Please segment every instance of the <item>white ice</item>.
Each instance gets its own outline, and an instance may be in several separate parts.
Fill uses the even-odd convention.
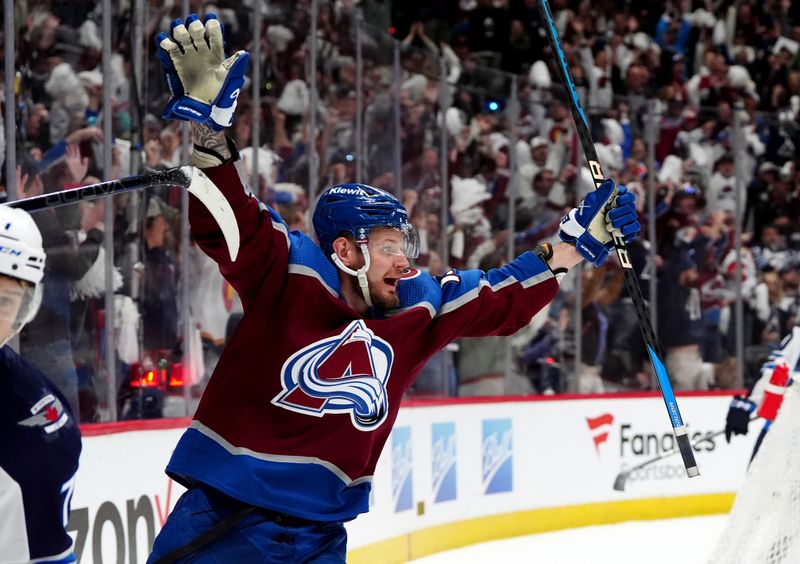
[[[646,521],[634,521],[611,525],[586,527],[488,542],[443,552],[416,560],[414,564],[463,564],[492,562],[507,564],[514,563],[537,564],[669,564],[705,564],[726,523],[727,515]]]

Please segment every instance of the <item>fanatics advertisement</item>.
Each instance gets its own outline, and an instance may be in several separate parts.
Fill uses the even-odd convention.
[[[628,501],[684,499],[735,492],[742,483],[759,424],[754,422],[747,437],[737,436],[727,445],[723,435],[703,440],[724,427],[730,395],[696,394],[677,398],[695,448],[701,476],[687,480],[679,455],[666,457],[629,474],[622,490],[614,489],[615,480],[622,472],[673,449],[673,434],[660,397],[595,397],[583,399],[516,398],[512,401],[459,400],[430,403],[415,402],[401,409],[374,476],[369,513],[347,524],[350,561],[368,561],[363,555],[372,546],[441,526],[455,526],[461,522],[540,509],[578,508]],[[184,489],[164,475],[164,468],[188,420],[161,420],[158,429],[104,433],[85,426],[84,447],[75,486],[69,530],[75,541],[75,552],[81,563],[145,562],[151,542]],[[396,554],[399,562],[412,555]]]

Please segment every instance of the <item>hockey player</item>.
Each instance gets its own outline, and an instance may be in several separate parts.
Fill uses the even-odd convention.
[[[194,146],[192,159],[216,184],[236,212],[242,243],[238,259],[231,263],[219,228],[205,209],[194,200],[189,204],[192,235],[240,295],[245,314],[218,362],[191,425],[180,439],[166,472],[187,487],[157,538],[149,562],[345,562],[346,535],[343,523],[367,511],[373,471],[395,420],[403,394],[427,360],[449,342],[463,336],[510,335],[523,327],[557,293],[559,276],[585,258],[597,266],[606,260],[613,241],[606,222],[631,240],[639,231],[632,194],[609,179],[564,218],[560,232],[566,242],[524,253],[504,267],[485,272],[469,270],[434,278],[409,266],[417,251],[417,236],[400,201],[382,190],[358,183],[333,186],[320,196],[312,219],[320,246],[300,232],[290,232],[277,213],[252,197],[239,179],[237,150],[221,131],[230,124],[249,54],[241,51],[224,61],[221,26],[213,16],[203,22],[190,15],[185,24],[176,19],[170,35],[158,37],[160,55],[173,95],[163,115],[191,121]]]
[[[0,562],[34,562],[61,563],[74,562],[71,537],[65,532],[81,446],[80,434],[76,420],[65,397],[43,374],[29,364],[6,344],[28,322],[34,318],[40,304],[45,258],[41,235],[32,218],[24,211],[0,205],[0,438]]]
[[[761,366],[761,377],[754,384],[747,396],[735,396],[730,405],[726,420],[725,437],[729,443],[732,435],[747,435],[750,421],[755,416],[757,407],[762,406],[756,414],[765,418],[764,424],[755,443],[751,459],[755,457],[761,444],[773,421],[782,399],[783,388],[800,379],[800,326],[794,326],[791,332],[785,336],[776,350],[771,353],[767,361]],[[776,368],[784,364],[787,369],[788,382],[775,373]],[[774,380],[776,377],[780,378],[778,386]],[[772,400],[774,408],[768,404],[768,400]]]

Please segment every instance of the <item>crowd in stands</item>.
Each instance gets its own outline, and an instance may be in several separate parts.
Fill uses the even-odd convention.
[[[258,100],[247,83],[230,134],[240,149],[251,189],[258,198],[276,208],[291,228],[309,231],[308,210],[316,192],[335,183],[360,181],[388,189],[401,197],[423,238],[418,266],[440,276],[451,268],[493,268],[542,240],[556,241],[559,219],[593,187],[534,0],[318,1],[317,42],[310,42],[310,1],[275,0],[262,3]],[[800,319],[800,3],[787,0],[612,2],[557,0],[551,3],[559,36],[606,174],[636,193],[644,232],[629,250],[646,298],[656,304],[659,340],[675,389],[742,388],[755,376],[758,363]],[[37,215],[49,257],[43,310],[21,337],[21,351],[60,383],[85,420],[97,420],[109,383],[104,380],[104,206],[113,206],[115,321],[119,417],[166,416],[169,396],[143,393],[147,374],[178,365],[184,345],[205,361],[179,367],[178,389],[193,382],[193,396],[200,392],[240,308],[231,290],[196,247],[181,249],[180,192],[159,188],[142,196],[123,196]],[[134,15],[129,4],[113,12],[111,76],[102,76],[101,5],[95,0],[16,1],[16,137],[0,144],[16,144],[19,168],[14,182],[20,197],[181,164],[182,127],[158,118],[169,95],[153,55],[154,36],[182,14],[180,2],[149,1],[141,27],[145,61],[133,61]],[[465,340],[434,358],[410,392],[419,395],[487,395],[523,393],[592,393],[654,389],[648,360],[618,263],[613,257],[602,268],[578,270],[563,281],[560,296],[519,335]],[[229,50],[253,48],[253,14],[249,2],[190,2],[195,13],[217,12],[224,23]],[[744,305],[744,381],[737,379],[735,301],[740,295]],[[185,339],[177,296],[188,278],[191,290],[193,334]],[[103,88],[111,88],[113,141],[102,139]],[[648,189],[655,190],[655,234],[648,233]],[[316,48],[316,106],[312,107],[309,62]],[[103,174],[103,143],[113,147],[112,171]],[[252,148],[253,127],[258,128],[261,147]],[[657,278],[658,295],[649,296],[651,278]],[[737,220],[743,247],[734,246]],[[399,69],[392,62],[396,43],[400,54]]]

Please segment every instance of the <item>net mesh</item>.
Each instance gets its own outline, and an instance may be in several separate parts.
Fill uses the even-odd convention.
[[[783,404],[748,471],[744,485],[737,495],[727,524],[708,564],[800,564],[800,386],[797,382],[787,389]]]

